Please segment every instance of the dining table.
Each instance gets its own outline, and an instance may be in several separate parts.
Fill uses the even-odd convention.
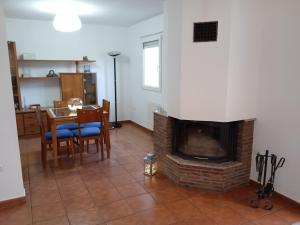
[[[76,122],[77,118],[77,112],[75,111],[70,110],[67,106],[63,108],[48,108],[47,111],[47,116],[49,127],[52,133],[52,143],[53,157],[54,167],[58,167],[58,143],[56,129],[57,125],[66,123],[75,122]],[[103,111],[103,123],[102,127],[104,134],[104,141],[107,153],[107,158],[110,158],[110,149],[109,120],[109,112],[105,111]],[[91,110],[99,108],[101,106],[95,105],[85,105],[87,106],[82,106],[83,109],[89,109]]]

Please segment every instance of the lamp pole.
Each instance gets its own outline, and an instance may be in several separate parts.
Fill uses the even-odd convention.
[[[112,125],[112,128],[120,128],[121,126],[122,125],[118,123],[117,114],[117,86],[116,69],[116,57],[120,55],[121,53],[117,51],[111,51],[113,52],[109,52],[108,55],[113,57],[114,63],[114,86],[115,102],[115,121]]]

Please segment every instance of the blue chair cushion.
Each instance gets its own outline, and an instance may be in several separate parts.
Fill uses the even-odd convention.
[[[84,137],[97,136],[99,135],[101,130],[97,127],[85,127],[87,128],[82,128],[80,129],[81,133],[81,136]],[[71,131],[73,132],[74,136],[78,137],[79,135],[79,129]]]
[[[67,129],[60,129],[62,130],[57,130],[56,133],[58,139],[61,139],[73,137],[73,135],[72,131],[71,131]],[[45,136],[46,140],[52,140],[52,131],[51,133],[50,131],[46,133]]]
[[[91,122],[87,123],[81,124],[81,128],[94,127],[102,128],[100,127],[102,127],[102,123],[100,122]]]
[[[66,123],[68,124],[63,124],[57,125],[56,129],[58,130],[63,129],[67,129],[71,130],[76,129],[78,128],[78,124],[76,123]]]

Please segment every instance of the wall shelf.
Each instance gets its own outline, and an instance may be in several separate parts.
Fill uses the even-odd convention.
[[[82,63],[93,63],[97,61],[93,60],[60,60],[52,59],[54,60],[48,59],[32,59],[28,60],[20,59],[18,61],[20,64],[25,63],[75,63],[76,67],[76,73],[79,73],[79,64]]]
[[[20,77],[20,80],[56,80],[60,79],[60,77]]]
[[[20,59],[22,60],[18,60],[18,62],[34,62],[32,63],[36,62],[39,63],[43,62],[52,63],[50,62],[58,63],[56,62],[67,63],[77,63],[75,62],[82,63],[93,63],[97,61],[93,60],[57,60],[53,59],[55,60],[45,59],[38,59],[26,60]]]

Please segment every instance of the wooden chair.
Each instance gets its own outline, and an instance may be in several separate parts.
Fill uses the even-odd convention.
[[[104,111],[106,111],[109,115],[110,111],[110,102],[108,100],[104,99],[102,101],[102,106]]]
[[[103,110],[109,115],[106,115],[107,121],[103,121],[107,123],[108,123],[107,127],[110,127],[110,121],[109,123],[110,113],[110,101],[109,101],[105,99],[102,100],[102,104]],[[104,131],[105,135],[104,141],[106,146],[108,158],[110,157],[110,151],[109,153],[110,145],[110,136],[109,131],[108,129]],[[103,128],[105,127],[104,125]]]
[[[52,133],[49,131],[47,132],[43,123],[42,117],[40,109],[36,109],[36,114],[37,124],[39,125],[41,133],[41,156],[44,167],[45,166],[47,161],[47,150],[51,150],[52,140]],[[67,149],[71,151],[73,159],[74,160],[75,158],[73,140],[73,135],[72,131],[65,129],[60,129],[62,130],[57,130],[58,146],[59,150],[60,149],[60,143],[62,142],[66,142]]]
[[[33,104],[29,105],[29,110],[40,110],[41,106],[40,104]]]
[[[61,129],[68,129],[70,130],[77,129],[78,125],[75,123],[64,123],[66,124],[61,124],[57,125],[56,129],[60,130]],[[68,105],[67,101],[54,100],[53,103],[54,108],[64,108],[68,107]]]
[[[73,133],[77,140],[77,144],[79,144],[80,148],[80,157],[82,160],[82,153],[84,150],[84,142],[87,141],[87,146],[89,146],[89,140],[94,140],[96,145],[97,151],[98,153],[99,151],[99,143],[100,141],[101,151],[101,160],[105,159],[104,158],[103,145],[103,130],[102,128],[94,127],[83,127],[82,124],[84,124],[94,122],[103,123],[103,111],[102,107],[97,109],[92,109],[94,110],[86,109],[78,109],[77,112],[77,118],[78,128],[77,130],[73,130]]]
[[[53,102],[54,108],[64,108],[68,107],[68,102],[66,101],[54,100]]]

